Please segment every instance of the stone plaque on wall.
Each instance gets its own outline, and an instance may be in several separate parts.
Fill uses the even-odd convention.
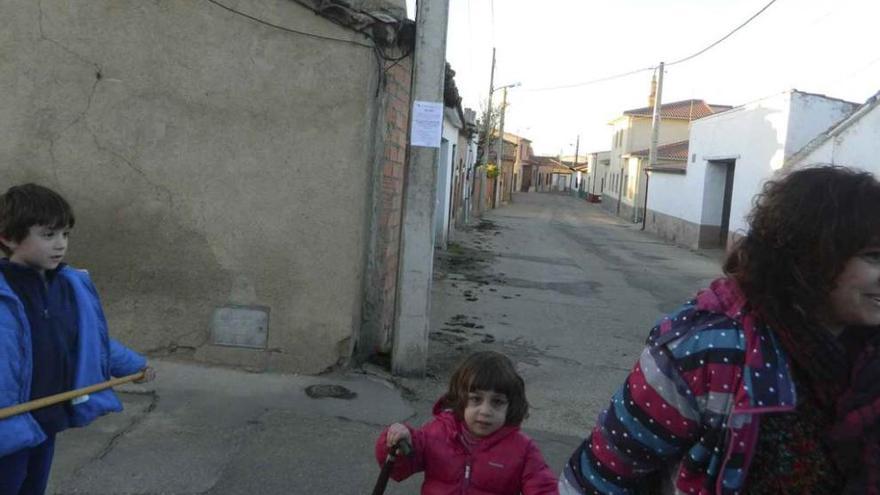
[[[213,315],[211,326],[212,340],[215,345],[262,349],[267,348],[269,308],[261,306],[233,306],[216,308]]]

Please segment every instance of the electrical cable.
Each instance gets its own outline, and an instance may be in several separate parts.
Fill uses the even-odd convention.
[[[627,72],[604,77],[583,82],[549,87],[535,88],[524,88],[520,91],[528,91],[532,92],[565,89],[595,84],[632,75],[643,72],[656,70],[656,66],[651,66]]]
[[[306,36],[318,39],[333,41],[351,44],[373,49],[371,45],[352,40],[321,35],[302,31],[278,25],[250,15],[228,6],[216,0],[207,0],[208,2],[235,14],[249,19],[254,21],[283,31]]]
[[[744,22],[718,40],[699,51],[691,55],[675,61],[666,64],[667,67],[679,64],[692,59],[704,53],[727,39],[739,30],[744,27],[760,15],[776,2],[778,0],[772,0],[766,4],[766,5]]]
[[[565,89],[590,85],[629,76],[643,72],[655,70],[657,66],[652,66],[644,68],[578,83],[540,88],[523,88],[522,91],[528,91],[532,92]],[[735,33],[744,27],[774,4],[778,0],[772,0],[744,22],[718,40],[699,51],[693,54],[666,64],[664,65],[667,67],[685,62],[694,58],[706,52],[727,39]]]

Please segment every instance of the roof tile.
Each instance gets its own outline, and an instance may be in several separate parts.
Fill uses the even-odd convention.
[[[661,105],[661,118],[668,119],[674,119],[695,120],[710,115],[728,110],[734,107],[725,105],[707,104],[704,100],[691,99],[675,102],[667,103]],[[642,117],[653,117],[653,107],[643,107],[625,111],[623,115]]]

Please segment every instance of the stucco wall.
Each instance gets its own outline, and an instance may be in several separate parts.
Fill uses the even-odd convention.
[[[872,110],[853,123],[836,136],[828,140],[800,161],[797,166],[801,167],[819,164],[830,164],[854,167],[869,171],[880,177],[880,133],[880,107],[875,106]]]
[[[832,125],[840,121],[855,110],[858,105],[852,103],[830,98],[826,98],[793,91],[791,99],[791,110],[788,134],[785,149],[785,156],[787,157],[798,151],[813,139]]]
[[[702,190],[698,185],[703,176],[702,170],[689,164],[687,174],[682,175],[662,173],[652,173],[650,183],[648,197],[648,209],[661,214],[698,224],[700,220],[700,212],[696,209],[702,200]]]
[[[625,139],[625,151],[628,152],[640,151],[649,148],[651,143],[651,134],[652,120],[649,118],[633,118],[633,123]],[[689,121],[678,119],[662,119],[660,129],[658,133],[658,142],[660,145],[687,140],[689,131]]]
[[[0,85],[0,175],[3,185],[33,180],[57,189],[71,200],[78,217],[69,261],[90,270],[104,299],[112,334],[139,350],[158,352],[190,351],[198,359],[274,369],[314,372],[327,368],[349,353],[350,341],[360,317],[367,199],[371,169],[377,71],[371,49],[351,43],[322,40],[286,32],[253,21],[206,2],[75,2],[5,2],[0,9],[5,28],[0,33]],[[254,351],[208,346],[213,309],[229,305],[253,305],[269,307],[268,351]],[[296,3],[283,0],[241,1],[230,2],[249,14],[290,28],[364,44],[364,37],[321,18]]]

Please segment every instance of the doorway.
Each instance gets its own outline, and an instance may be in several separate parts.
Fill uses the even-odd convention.
[[[700,242],[700,247],[715,247],[726,248],[730,230],[733,193],[735,179],[736,159],[707,160],[701,225]]]

